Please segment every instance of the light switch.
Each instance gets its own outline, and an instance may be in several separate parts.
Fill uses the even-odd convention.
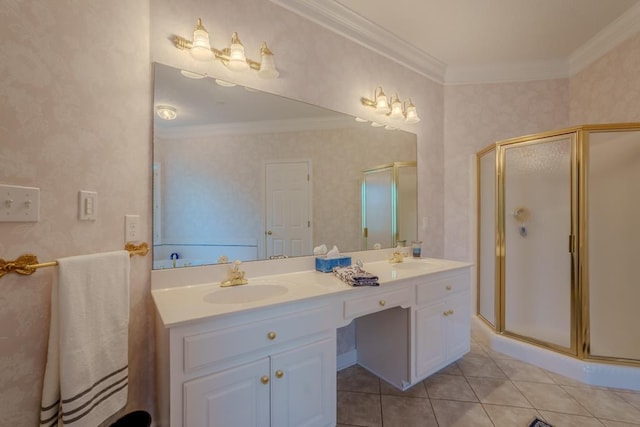
[[[40,192],[40,188],[6,185],[0,185],[0,222],[35,222],[39,221]]]
[[[97,192],[94,192],[81,190],[78,194],[78,219],[84,221],[93,221],[97,219],[97,210],[98,198]]]

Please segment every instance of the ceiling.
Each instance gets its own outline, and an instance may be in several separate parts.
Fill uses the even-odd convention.
[[[640,29],[640,0],[396,0],[392,1],[352,0],[271,0],[276,3],[343,35],[439,82],[450,84],[541,79],[567,77],[573,74]]]

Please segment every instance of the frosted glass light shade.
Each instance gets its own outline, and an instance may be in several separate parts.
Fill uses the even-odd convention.
[[[274,56],[265,43],[263,43],[261,49],[261,61],[260,68],[258,72],[259,77],[267,79],[274,79],[278,77],[279,73],[275,65]]]
[[[391,109],[389,117],[392,119],[399,119],[403,118],[402,104],[398,98],[397,94],[393,99],[392,103],[391,104]]]
[[[190,52],[194,59],[203,61],[210,60],[215,56],[211,50],[208,32],[202,24],[201,18],[199,18],[195,27],[193,37],[193,41],[192,46]]]
[[[409,124],[416,123],[417,123],[421,120],[417,113],[416,107],[411,103],[407,106],[406,111],[406,117],[405,122]]]
[[[226,66],[233,71],[245,71],[249,69],[249,65],[246,60],[246,57],[244,51],[244,47],[240,41],[238,37],[237,33],[233,33],[229,53],[229,60]]]
[[[376,98],[376,102],[375,113],[380,114],[385,114],[389,113],[389,106],[386,97],[383,92]]]

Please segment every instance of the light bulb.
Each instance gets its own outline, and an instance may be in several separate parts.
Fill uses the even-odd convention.
[[[259,77],[267,79],[274,79],[278,77],[279,73],[275,66],[274,55],[267,46],[265,41],[263,42],[261,48],[261,61],[260,68],[258,72]]]
[[[208,32],[203,25],[201,20],[199,17],[193,34],[193,41],[192,46],[190,52],[194,59],[203,61],[212,59],[214,55],[211,49]]]
[[[391,110],[389,116],[392,119],[399,119],[403,118],[402,104],[399,100],[397,93],[394,98],[392,98],[391,106]]]
[[[377,95],[376,100],[375,112],[378,114],[385,114],[389,113],[389,105],[386,96],[383,91],[381,87],[380,90],[379,94]]]
[[[405,118],[405,122],[409,124],[417,123],[421,120],[417,113],[416,107],[413,105],[411,101],[409,101],[409,105],[406,107]]]

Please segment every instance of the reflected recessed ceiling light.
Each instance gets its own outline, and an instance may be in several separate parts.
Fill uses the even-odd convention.
[[[177,111],[175,107],[170,106],[166,105],[158,105],[156,108],[156,112],[159,117],[165,120],[173,120],[175,119],[177,115]]]
[[[215,81],[219,86],[226,87],[233,87],[237,85],[235,83],[220,79],[215,79]]]
[[[186,70],[181,70],[180,73],[185,77],[192,79],[202,79],[206,77],[206,75]]]
[[[369,121],[367,120],[359,117],[355,117],[355,121],[358,122],[362,123],[367,122]]]
[[[371,122],[371,126],[374,127],[381,127],[385,125],[375,122]]]
[[[398,128],[388,125],[386,125],[385,128],[387,130],[395,130]]]

